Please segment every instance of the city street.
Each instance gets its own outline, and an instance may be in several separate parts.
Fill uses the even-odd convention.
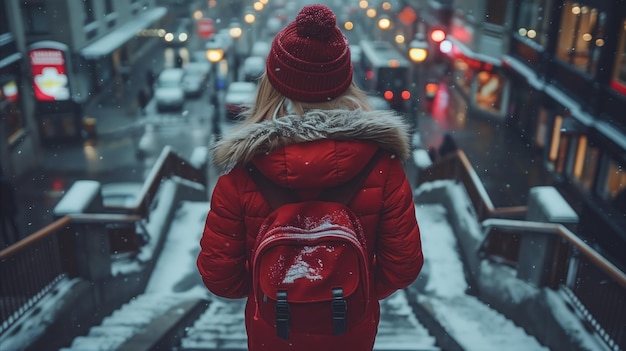
[[[343,159],[291,145],[281,159],[282,145],[326,138],[323,142],[364,140],[403,157],[404,170],[377,168],[361,190],[375,200],[355,213],[364,218],[368,259],[360,268],[373,264],[377,295],[390,288],[403,290],[380,300],[380,318],[374,351],[419,350],[622,350],[626,287],[623,254],[626,242],[624,125],[620,113],[626,106],[625,5],[600,1],[514,4],[483,1],[467,5],[444,0],[388,2],[321,0],[330,10],[308,1],[162,1],[83,3],[77,11],[67,2],[45,0],[3,4],[6,26],[0,29],[0,130],[7,141],[0,145],[2,171],[18,194],[1,212],[17,219],[18,235],[0,239],[0,306],[2,350],[57,349],[83,351],[89,349],[132,350],[162,348],[185,350],[248,349],[243,310],[249,287],[244,273],[253,265],[261,283],[269,276],[277,288],[292,291],[295,279],[321,280],[333,265],[310,257],[308,247],[295,254],[274,253],[271,270],[257,268],[259,249],[251,261],[240,249],[248,245],[264,201],[248,190],[251,183],[234,173],[220,178],[222,170],[269,152],[268,161],[257,165],[263,173],[277,164],[287,168],[273,176],[308,196],[347,174],[310,166],[320,158],[341,170]],[[268,103],[251,111],[256,122],[272,118],[276,125],[248,124],[236,135],[239,113],[256,100],[258,77],[267,70],[259,101]],[[332,155],[358,154],[362,145],[341,144]],[[332,283],[334,322],[354,319],[338,316],[335,304],[353,296],[338,296]],[[307,227],[324,228],[331,212],[318,222],[299,212]],[[367,109],[349,114],[349,128],[341,127],[344,105]],[[257,298],[285,306],[280,289]],[[281,321],[300,321],[282,312],[273,316],[281,337]],[[314,349],[325,336],[305,340]],[[246,326],[262,332],[265,326],[254,321]],[[219,194],[212,192],[219,179],[225,183]],[[404,131],[411,140],[410,151],[404,145]],[[351,95],[354,83],[365,95]],[[285,279],[274,273],[289,266]],[[274,340],[255,342],[249,344],[274,345]],[[413,199],[417,228],[408,200]],[[398,189],[396,179],[412,186]]]
[[[159,113],[153,100],[149,101],[144,114],[140,114],[136,97],[139,89],[148,89],[145,77],[147,70],[157,73],[166,67],[173,67],[178,52],[184,64],[204,49],[204,40],[193,33],[184,47],[169,47],[159,42],[144,55],[146,61],[136,62],[127,82],[114,82],[85,107],[85,116],[95,119],[96,137],[73,143],[50,145],[45,148],[41,168],[33,171],[16,185],[19,193],[18,222],[22,238],[52,222],[54,207],[68,188],[77,180],[93,179],[103,183],[136,182],[140,184],[164,146],[169,145],[183,157],[188,159],[196,146],[211,146],[213,122],[216,110],[211,103],[211,82],[199,98],[186,98],[183,110]],[[528,189],[533,186],[550,184],[550,178],[519,138],[511,135],[504,123],[471,114],[462,98],[450,88],[445,109],[458,112],[434,116],[426,112],[407,112],[406,119],[417,121],[418,148],[438,147],[445,133],[450,133],[468,157],[496,206],[526,205]],[[220,103],[217,110],[222,133],[232,126],[232,122],[225,121],[224,106]],[[356,43],[368,35],[359,29],[345,33],[350,43]],[[424,79],[438,78],[439,70],[430,67]],[[211,189],[218,175],[213,170],[209,170]],[[265,37],[263,31],[254,33],[258,40]],[[415,167],[409,166],[409,173],[415,178]],[[222,101],[224,90],[219,90],[218,101]],[[232,75],[232,70],[225,74]]]

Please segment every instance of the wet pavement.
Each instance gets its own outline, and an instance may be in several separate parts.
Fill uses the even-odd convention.
[[[465,101],[459,93],[450,88],[446,90],[449,95],[447,110],[444,116],[439,115],[434,110],[434,115],[429,113],[423,113],[419,115],[417,128],[422,145],[426,150],[430,147],[438,148],[441,144],[444,135],[448,133],[452,136],[458,147],[463,150],[483,184],[495,207],[523,206],[527,205],[529,189],[536,186],[553,185],[552,177],[542,165],[541,156],[510,127],[506,125],[506,121],[470,111]]]

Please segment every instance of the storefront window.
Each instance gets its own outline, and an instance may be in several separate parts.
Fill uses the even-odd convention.
[[[458,59],[454,59],[453,63],[455,80],[458,87],[459,87],[463,90],[465,94],[470,94],[471,87],[471,83],[475,73],[464,60],[456,58]]]
[[[520,2],[520,6],[517,21],[517,33],[522,37],[529,39],[542,46],[546,46],[549,25],[550,11],[552,4],[552,0],[530,0]]]
[[[563,7],[561,23],[561,28],[557,45],[557,57],[584,72],[591,74],[596,72],[599,55],[601,49],[604,45],[604,29],[606,18],[606,14],[594,8],[575,2],[567,1]]]
[[[576,159],[573,166],[572,177],[576,183],[583,189],[588,192],[590,192],[592,188],[598,166],[598,162],[600,151],[595,147],[589,145],[586,136],[582,136],[579,140],[576,152]]]
[[[502,93],[505,82],[504,77],[499,75],[499,74],[487,71],[481,71],[476,76],[476,91],[474,95],[475,102],[477,107],[490,112],[499,114],[502,107]]]
[[[606,179],[598,185],[600,186],[599,192],[601,197],[609,201],[613,204],[622,209],[626,208],[626,171],[623,166],[617,163],[613,159],[608,159],[605,166],[603,174],[605,175],[602,179]]]
[[[613,74],[611,82],[611,86],[622,94],[626,96],[626,19],[624,19],[621,27],[618,44],[616,51],[615,64],[613,71]]]
[[[537,117],[537,126],[535,132],[535,146],[540,149],[545,148],[548,143],[549,139],[548,140],[549,134],[549,125],[548,127],[549,117],[548,111],[545,107],[540,107]]]

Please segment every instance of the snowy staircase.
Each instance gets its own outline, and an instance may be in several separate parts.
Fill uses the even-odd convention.
[[[214,299],[206,311],[196,321],[193,326],[188,329],[186,337],[182,339],[180,350],[190,351],[195,350],[221,350],[242,351],[247,350],[247,340],[244,322],[244,315],[245,299],[237,300]],[[399,291],[381,302],[381,318],[374,348],[375,351],[436,351],[440,350],[435,344],[435,340],[421,324],[416,319],[407,301],[404,291]]]
[[[407,296],[404,290],[400,290],[380,302],[381,310],[381,315],[377,334],[374,346],[374,351],[418,351],[437,351],[441,349],[435,345],[436,341],[434,337],[430,335],[428,330],[417,320],[407,300]]]
[[[448,297],[417,296],[417,302],[430,312],[432,316],[446,333],[465,351],[498,351],[502,350],[513,351],[548,351],[549,349],[541,345],[534,337],[529,335],[521,328],[516,325],[510,320],[475,297],[467,295]]]
[[[448,350],[481,351],[548,351],[534,337],[529,335],[509,319],[474,296],[467,294],[468,286],[465,276],[463,263],[459,255],[458,243],[455,235],[446,218],[446,209],[440,204],[416,204],[416,214],[421,230],[425,264],[420,277],[413,285],[406,289],[408,300],[417,316],[437,339],[441,348]]]
[[[87,335],[76,337],[70,346],[61,349],[60,351],[102,351],[131,350],[135,351],[148,350],[162,343],[169,343],[178,334],[182,334],[177,329],[182,330],[203,311],[206,305],[206,301],[187,294],[147,294],[140,296],[125,304],[109,316],[105,317],[100,325],[92,327]]]
[[[188,328],[186,336],[181,341],[180,351],[203,350],[220,350],[243,351],[247,350],[247,337],[244,322],[244,318],[245,300],[228,300],[215,298],[210,304],[208,308],[195,322],[192,327]]]

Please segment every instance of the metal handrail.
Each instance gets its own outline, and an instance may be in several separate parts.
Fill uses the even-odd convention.
[[[544,267],[548,270],[549,281],[545,285],[541,281],[539,285],[562,290],[571,301],[573,306],[580,312],[588,326],[596,331],[598,336],[604,340],[608,345],[616,345],[623,348],[626,344],[626,336],[623,332],[623,328],[626,322],[626,274],[589,246],[566,227],[557,223],[551,223],[498,219],[488,219],[482,222],[486,234],[479,248],[479,255],[483,253],[492,258],[498,256],[497,248],[507,247],[503,242],[507,242],[506,237],[492,235],[493,233],[514,235],[521,235],[523,240],[514,240],[518,245],[514,248],[519,251],[520,247],[519,242],[524,241],[523,236],[531,233],[550,236],[554,245],[545,260],[550,263]],[[517,267],[517,263],[534,258],[520,256],[513,266]],[[490,240],[500,241],[500,244],[491,245]]]
[[[14,323],[40,300],[64,277],[70,276],[73,265],[64,248],[68,247],[63,244],[67,227],[72,219],[68,217],[63,217],[33,234],[0,251],[0,308],[0,335],[9,329]]]
[[[107,206],[106,209],[110,211],[117,211],[127,213],[137,214],[146,217],[150,210],[151,205],[156,196],[162,180],[170,177],[175,176],[206,186],[206,180],[202,169],[199,169],[175,153],[171,146],[167,145],[163,149],[145,180],[137,198],[135,205],[126,207],[112,206]]]
[[[626,344],[626,336],[623,332],[624,318],[626,311],[623,295],[626,296],[626,276],[623,272],[563,225],[556,223],[533,222],[521,220],[525,217],[528,209],[524,206],[495,208],[482,183],[462,150],[458,150],[446,156],[419,173],[418,185],[425,182],[444,179],[451,179],[462,183],[478,218],[486,229],[486,235],[478,250],[479,255],[484,254],[501,263],[508,264],[517,269],[518,259],[529,259],[525,257],[519,257],[524,234],[542,234],[554,236],[554,246],[545,259],[550,261],[546,268],[550,271],[546,280],[549,288],[561,288],[572,301],[573,305],[584,317],[590,328],[594,329],[607,344],[622,347]],[[597,294],[602,294],[603,298],[598,302]]]
[[[531,232],[549,235],[557,235],[579,251],[584,256],[591,262],[599,267],[621,286],[626,290],[626,274],[608,260],[599,254],[576,235],[563,225],[556,223],[552,223],[528,221],[504,219],[497,219],[487,219],[482,222],[486,233],[490,232],[491,228],[495,228],[511,230],[518,230],[522,232]],[[488,235],[486,235],[481,245],[479,250],[483,250],[488,239]]]
[[[73,224],[136,224],[148,219],[151,205],[156,196],[162,181],[166,178],[176,176],[206,186],[206,177],[204,172],[176,154],[170,146],[165,146],[143,185],[136,207],[105,207],[106,213],[80,213],[68,215],[58,219],[52,223],[6,248],[0,252],[0,324],[0,335],[6,331],[51,289],[63,277],[75,277],[78,272],[74,258],[77,250],[72,241],[72,232],[69,227]]]

